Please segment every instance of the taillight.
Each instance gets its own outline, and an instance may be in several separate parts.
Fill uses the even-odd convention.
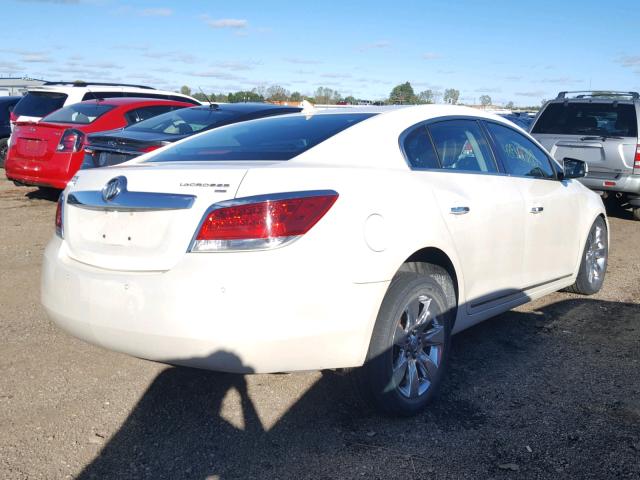
[[[315,191],[313,192],[299,192],[240,199],[213,205],[205,215],[190,249],[195,252],[265,249],[279,247],[291,242],[308,232],[327,212],[339,197],[335,191]]]
[[[640,174],[640,143],[637,147],[634,162],[634,166],[633,173],[636,174]]]
[[[149,152],[156,150],[162,146],[160,145],[155,145],[151,146],[145,147],[141,149],[140,148],[140,152],[148,153]]]
[[[55,220],[56,235],[61,238],[64,238],[63,218],[64,200],[64,193],[61,193],[58,200],[57,205]]]
[[[78,130],[72,129],[67,129],[63,134],[61,139],[58,145],[56,150],[59,152],[71,152],[75,153],[81,150],[84,140],[84,134]]]
[[[11,111],[9,116],[11,124],[17,122],[19,116],[12,111]]]

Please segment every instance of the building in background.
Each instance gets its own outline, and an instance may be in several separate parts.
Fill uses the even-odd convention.
[[[46,82],[43,80],[26,77],[0,77],[0,96],[12,96],[23,95],[29,87],[34,87],[42,85]]]

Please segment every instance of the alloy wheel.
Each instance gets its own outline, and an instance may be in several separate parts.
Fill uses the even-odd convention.
[[[426,394],[432,384],[441,365],[445,339],[444,323],[439,320],[436,308],[436,303],[428,295],[419,295],[411,300],[406,306],[397,321],[393,342],[393,385],[403,397],[414,399]]]

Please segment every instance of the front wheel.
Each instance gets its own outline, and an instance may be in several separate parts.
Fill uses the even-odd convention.
[[[444,373],[450,344],[450,337],[453,320],[453,313],[443,289],[435,277],[424,273],[400,272],[394,278],[384,299],[374,329],[366,363],[357,373],[362,391],[380,410],[393,414],[406,416],[415,414],[422,410],[436,393]]]
[[[590,230],[586,243],[582,257],[579,271],[575,283],[566,290],[571,292],[586,295],[591,295],[597,293],[601,288],[604,282],[608,261],[608,246],[607,227],[603,217],[598,217],[593,224]]]
[[[636,220],[640,220],[640,207],[634,207],[632,210],[632,214],[634,219]]]

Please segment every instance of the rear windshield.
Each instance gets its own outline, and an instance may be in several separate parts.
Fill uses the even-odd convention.
[[[113,105],[109,105],[101,104],[97,103],[85,104],[76,104],[63,108],[52,113],[41,120],[45,122],[59,123],[90,124],[102,115],[116,107]]]
[[[637,122],[635,106],[630,104],[600,103],[552,103],[547,106],[534,126],[532,133],[547,134],[594,135],[637,137]]]
[[[29,92],[19,101],[14,110],[14,113],[19,116],[26,116],[43,117],[56,110],[62,107],[67,99],[67,95],[63,93],[51,92],[44,92],[32,91],[34,92]]]
[[[138,123],[129,127],[128,130],[173,135],[189,135],[210,127],[227,123],[231,123],[231,120],[240,114],[234,112],[197,107],[184,109],[163,114]]]
[[[360,113],[356,114],[334,114],[282,116],[237,123],[220,129],[212,130],[197,137],[172,147],[150,158],[148,162],[239,160],[288,160],[311,148],[338,133],[374,115],[370,113]]]

